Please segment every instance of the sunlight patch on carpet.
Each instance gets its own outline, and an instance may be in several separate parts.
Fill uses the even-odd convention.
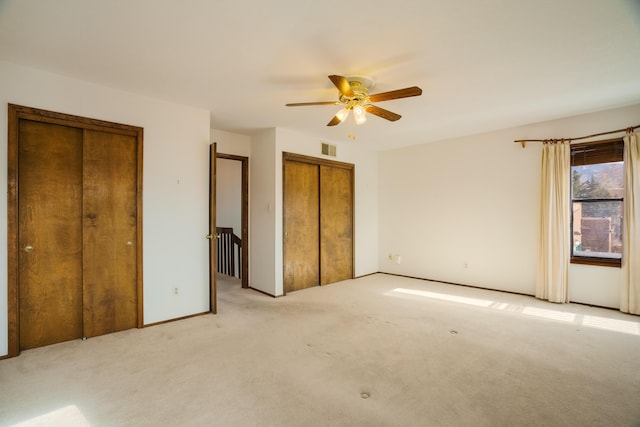
[[[576,319],[576,314],[574,313],[560,311],[527,306],[522,310],[522,314],[528,315],[555,320],[574,323]]]
[[[583,325],[601,329],[631,334],[636,335],[640,335],[640,323],[616,319],[614,319],[596,316],[585,315],[582,323]]]
[[[396,288],[391,292],[396,292],[406,294],[419,296],[443,300],[461,303],[469,305],[487,307],[494,303],[488,300],[484,300],[472,298],[458,296],[440,293],[418,290],[407,289],[403,288]]]
[[[62,408],[34,417],[22,422],[12,425],[12,427],[24,427],[47,426],[63,426],[86,427],[91,427],[90,423],[84,416],[77,406],[73,405],[69,405]]]
[[[640,335],[640,322],[629,321],[599,316],[585,315],[579,314],[564,310],[565,311],[529,306],[525,306],[493,301],[485,299],[473,298],[421,290],[402,288],[396,288],[385,294],[387,295],[402,294],[458,303],[495,310],[506,311],[518,314],[537,317],[576,325],[634,335]]]

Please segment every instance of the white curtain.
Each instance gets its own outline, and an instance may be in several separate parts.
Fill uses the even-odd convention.
[[[544,142],[542,154],[541,200],[540,219],[540,234],[536,290],[535,297],[553,302],[564,303],[569,302],[568,287],[568,277],[570,254],[570,143],[554,141],[550,143]]]
[[[637,133],[629,134],[624,139],[624,169],[625,183],[624,196],[622,266],[622,278],[620,311],[640,315],[640,141]]]

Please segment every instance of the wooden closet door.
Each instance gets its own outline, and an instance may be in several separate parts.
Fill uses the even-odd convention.
[[[284,161],[284,240],[283,244],[284,254],[284,291],[288,292],[320,285],[319,222],[319,169],[317,165],[292,161]]]
[[[18,257],[19,335],[20,349],[27,349],[83,337],[82,301],[82,129],[21,119],[19,126],[19,140],[18,161],[20,192],[18,203]]]
[[[107,132],[84,130],[83,164],[83,281],[84,337],[90,337],[137,327],[137,270],[137,146],[135,137]]]
[[[329,284],[353,278],[353,186],[352,181],[353,169],[320,165],[320,235],[321,285]]]
[[[20,350],[137,327],[143,327],[141,244],[141,209],[143,128],[9,104],[7,167],[8,171],[7,212],[8,269],[7,280],[8,304],[8,337],[9,357],[17,356]]]

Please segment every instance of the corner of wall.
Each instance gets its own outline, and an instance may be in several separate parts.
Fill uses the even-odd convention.
[[[276,203],[275,182],[276,178],[275,135],[275,129],[266,129],[251,136],[251,148],[252,158],[250,162],[250,279],[250,286],[271,295],[277,296],[282,294],[282,291],[278,292],[276,267]]]

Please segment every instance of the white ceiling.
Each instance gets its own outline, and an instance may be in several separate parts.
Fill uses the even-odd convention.
[[[410,145],[640,103],[640,0],[398,0],[394,1],[318,0],[0,0],[0,59],[120,89],[210,110],[212,126],[217,129],[246,134],[260,128],[287,127],[333,141],[348,141],[347,132],[356,132],[357,142],[379,149]],[[326,76],[331,74],[372,76],[375,81],[374,93],[416,85],[424,89],[421,97],[387,101],[377,105],[404,116],[394,123],[373,116],[362,126],[343,124],[330,128],[325,125],[340,107],[335,106],[285,107],[285,102],[336,101],[337,91]]]

